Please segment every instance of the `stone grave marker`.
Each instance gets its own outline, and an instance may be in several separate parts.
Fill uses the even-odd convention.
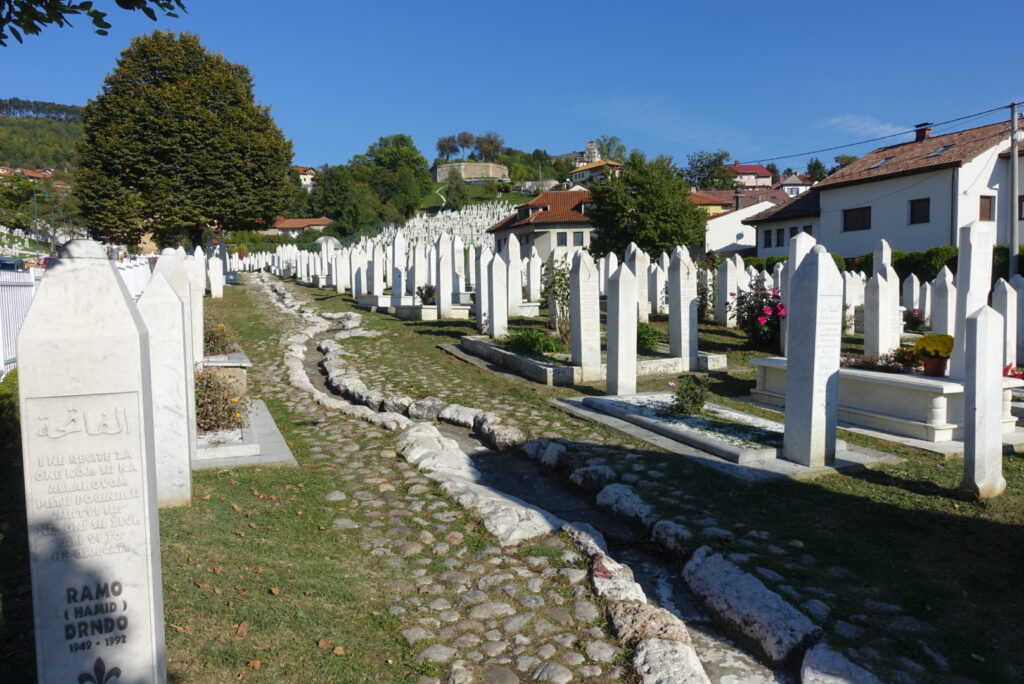
[[[789,350],[786,377],[785,422],[783,458],[810,467],[830,465],[835,461],[839,372],[842,333],[843,289],[842,279],[830,254],[820,245],[816,245],[791,276],[791,320]]]
[[[222,260],[218,256],[214,256],[209,259],[208,266],[208,275],[210,286],[211,298],[222,298],[224,287],[224,273]]]
[[[493,338],[501,337],[506,334],[508,322],[508,311],[507,306],[508,298],[506,293],[508,268],[504,259],[500,253],[495,253],[488,264],[488,311],[487,332]]]
[[[719,322],[727,327],[736,327],[735,309],[733,302],[738,294],[737,283],[737,274],[734,262],[730,258],[722,261],[718,268],[715,283],[715,317]]]
[[[1000,363],[1001,358],[1003,321],[997,312],[988,306],[983,305],[966,318],[964,390],[964,475],[959,490],[969,498],[991,498],[999,495],[1006,489],[1006,482],[1002,474],[1002,377]]]
[[[446,233],[442,233],[437,240],[435,251],[437,260],[435,270],[437,281],[435,292],[438,319],[451,318],[452,313],[453,289],[453,270],[451,261],[452,255],[450,238]]]
[[[957,291],[952,272],[944,265],[932,283],[932,309],[931,314],[932,332],[938,334],[944,334],[955,336],[956,324],[956,309]]]
[[[683,360],[683,371],[698,370],[698,321],[697,274],[696,269],[685,247],[676,247],[673,251],[668,271],[668,320],[670,354]]]
[[[118,673],[118,682],[166,682],[159,534],[157,519],[149,352],[146,328],[101,244],[86,240],[73,240],[62,248],[60,264],[47,271],[26,316],[18,338],[19,394],[38,676],[39,682],[82,682],[99,670]]]
[[[1000,337],[1003,342],[1002,366],[1011,365],[1016,367],[1017,359],[1017,336],[1018,332],[1017,309],[1017,293],[1006,280],[999,278],[992,291],[992,307],[1004,320],[1004,329]]]
[[[581,250],[575,253],[570,272],[570,306],[572,363],[586,370],[599,369],[601,364],[600,312],[599,299],[599,274],[592,258],[587,252]]]
[[[968,317],[987,304],[991,281],[992,260],[994,241],[994,229],[982,222],[975,222],[960,229],[957,279],[956,328],[962,330]],[[949,365],[949,376],[956,380],[963,380],[966,372],[965,335],[953,335],[954,343]]]
[[[637,279],[628,263],[623,263],[609,281],[607,295],[607,375],[606,394],[611,395],[632,394],[636,392],[637,345]]]
[[[487,333],[489,329],[490,282],[488,269],[493,255],[490,249],[486,246],[478,247],[475,265],[476,270],[475,277],[477,285],[474,304],[477,328],[481,332]]]

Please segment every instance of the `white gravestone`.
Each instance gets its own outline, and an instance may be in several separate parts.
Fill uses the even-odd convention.
[[[726,259],[719,265],[715,281],[715,317],[720,324],[730,328],[736,326],[735,306],[734,301],[738,294],[737,283],[737,272],[733,260]]]
[[[666,296],[667,273],[659,264],[650,264],[648,271],[648,294],[651,313],[661,314],[666,312],[667,294]]]
[[[788,250],[788,257],[783,276],[783,282],[779,283],[781,289],[780,301],[787,310],[791,309],[789,294],[791,290],[790,281],[803,260],[816,244],[816,240],[806,232],[801,232],[789,239]],[[783,356],[787,356],[787,343],[789,320],[788,315],[781,320],[780,331],[780,339]]]
[[[412,260],[412,266],[410,278],[410,294],[417,295],[418,290],[428,284],[428,270],[426,262],[427,258],[425,245],[421,243],[417,243],[413,249]],[[416,303],[420,303],[417,298]]]
[[[903,327],[903,322],[902,311],[900,301],[900,282],[898,274],[893,266],[889,265],[884,267],[878,273],[886,278],[889,288],[890,300],[888,306],[888,313],[891,319],[890,328],[891,337],[889,344],[892,349],[896,349],[900,346]]]
[[[634,243],[630,243],[627,248],[623,262],[632,270],[635,281],[635,287],[638,306],[638,321],[649,322],[650,306],[648,292],[648,268],[650,264],[650,257]]]
[[[925,282],[920,285],[919,292],[919,308],[921,316],[926,324],[931,321],[932,295],[930,283]]]
[[[607,293],[607,377],[606,394],[611,395],[634,394],[636,390],[637,346],[637,280],[628,263],[623,263],[609,281]]]
[[[99,670],[116,675],[118,682],[166,682],[159,534],[157,519],[149,354],[146,328],[100,243],[76,239],[64,245],[59,265],[47,271],[25,318],[18,340],[20,410],[38,678],[40,682],[86,682]]]
[[[190,385],[186,351],[188,328],[181,299],[163,276],[157,273],[137,303],[139,313],[149,333],[149,343],[153,394],[152,398],[156,452],[155,456],[158,504],[160,508],[187,505],[191,503],[190,421],[188,392]]]
[[[879,273],[884,267],[892,265],[892,254],[890,245],[885,239],[881,239],[873,252],[873,259],[872,264],[873,274]]]
[[[452,276],[453,290],[453,294],[467,291],[465,272],[465,250],[463,240],[459,235],[455,235],[452,241],[451,246],[452,253],[451,260],[453,272]]]
[[[979,222],[960,228],[957,279],[956,328],[962,330],[968,317],[987,304],[990,286],[994,240],[994,228]],[[963,380],[966,372],[965,335],[954,335],[954,342],[949,365],[949,376],[955,380]]]
[[[522,265],[520,244],[515,234],[510,234],[506,239],[504,254],[507,265],[507,311],[509,316],[519,315],[519,307],[522,300]]]
[[[572,363],[584,369],[599,369],[601,364],[600,335],[599,275],[592,258],[584,251],[579,251],[574,254],[570,275],[570,306]]]
[[[902,288],[902,305],[906,310],[911,311],[916,310],[920,311],[920,282],[916,275],[912,273],[903,281]]]
[[[531,245],[530,250],[529,259],[527,265],[527,281],[528,301],[533,302],[539,302],[541,298],[542,286],[541,276],[542,264],[539,254],[535,246]]]
[[[889,312],[891,301],[890,290],[891,286],[889,282],[882,274],[878,273],[868,280],[865,290],[863,310],[864,314],[864,351],[865,355],[876,357],[892,352],[892,318]]]
[[[494,339],[505,335],[507,331],[508,319],[507,298],[507,264],[501,254],[499,253],[493,255],[488,266],[488,311],[487,332]]]
[[[447,234],[442,234],[438,239],[435,250],[437,260],[436,265],[437,282],[435,294],[438,319],[451,318],[452,314],[453,288],[453,270],[451,261],[452,255],[450,239]]]
[[[394,237],[390,247],[391,257],[391,272],[392,306],[397,306],[401,304],[404,292],[405,280],[405,268],[406,258],[405,254],[406,248],[404,236],[399,230]]]
[[[210,286],[211,298],[223,298],[224,282],[223,261],[218,257],[214,256],[209,259],[208,274]]]
[[[991,498],[999,495],[1006,489],[1006,482],[1002,474],[1002,381],[1000,363],[1002,320],[997,312],[984,305],[966,318],[964,398],[964,476],[960,486],[961,492],[973,498]]]
[[[957,291],[952,272],[944,265],[932,283],[932,310],[931,314],[932,332],[936,334],[946,334],[955,337],[956,323],[956,309]]]
[[[992,307],[1004,320],[1004,330],[1001,336],[1003,343],[1002,366],[1010,365],[1015,367],[1017,359],[1016,355],[1017,347],[1017,292],[1001,277],[996,283],[992,292]]]
[[[790,361],[787,365],[785,419],[783,458],[810,467],[830,466],[835,460],[839,371],[842,334],[843,290],[842,278],[830,254],[820,245],[816,245],[790,277],[791,294],[789,356]]]
[[[189,312],[191,317],[191,328],[193,339],[194,362],[201,367],[202,361],[205,357],[204,348],[204,301],[206,274],[202,264],[192,256],[188,256],[183,261],[185,270],[188,275],[190,285],[191,307]]]
[[[1016,336],[1017,342],[1016,355],[1015,357],[1018,363],[1024,363],[1024,330],[1021,329],[1024,324],[1024,277],[1019,274],[1015,274],[1009,281],[1010,285],[1014,290],[1016,294],[1017,308],[1016,312],[1017,332]]]
[[[474,302],[477,328],[481,332],[488,332],[490,297],[490,281],[488,273],[488,268],[493,255],[488,246],[478,247],[475,265],[475,278],[477,285]]]
[[[384,276],[386,268],[384,251],[379,244],[374,244],[372,252],[372,262],[369,267],[370,283],[370,294],[374,296],[383,296],[385,287]]]
[[[696,269],[685,247],[676,247],[673,251],[668,271],[668,311],[669,343],[671,356],[681,358],[683,363],[682,367],[684,371],[698,370],[698,319],[697,276]]]
[[[601,290],[602,297],[607,295],[607,285],[613,275],[619,266],[617,255],[613,252],[609,252],[602,258],[603,270],[603,278]]]

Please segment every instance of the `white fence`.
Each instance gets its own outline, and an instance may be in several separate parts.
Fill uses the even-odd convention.
[[[0,362],[0,380],[16,366],[16,339],[22,323],[30,305],[36,288],[43,275],[43,269],[33,269],[25,272],[0,272]]]

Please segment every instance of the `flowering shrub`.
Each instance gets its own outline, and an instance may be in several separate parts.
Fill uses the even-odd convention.
[[[204,316],[204,347],[203,352],[204,356],[224,355],[237,350],[239,346],[233,333],[225,327],[224,323],[218,323],[208,311]]]
[[[914,346],[914,350],[919,358],[949,358],[952,350],[953,340],[952,336],[941,334],[932,334],[924,336],[917,340]]]
[[[920,365],[921,361],[915,351],[914,346],[906,344],[901,344],[898,348],[893,351],[891,355],[894,360],[906,368],[915,368]]]
[[[781,329],[781,320],[787,316],[787,311],[780,298],[778,289],[755,288],[748,291],[729,295],[736,297],[728,304],[734,310],[738,326],[746,333],[752,346],[773,351],[780,351]]]
[[[908,309],[904,310],[904,325],[907,330],[914,331],[922,329],[925,325],[925,319],[923,313],[920,309]]]
[[[1016,367],[1012,364],[1008,364],[1003,370],[1003,377],[1009,377],[1024,380],[1024,368]]]
[[[224,379],[213,371],[206,371],[195,375],[196,415],[197,428],[199,432],[210,432],[240,428],[246,426],[249,409],[249,398],[234,396]]]
[[[431,285],[425,285],[417,288],[416,294],[422,305],[431,305],[436,303],[436,288]]]

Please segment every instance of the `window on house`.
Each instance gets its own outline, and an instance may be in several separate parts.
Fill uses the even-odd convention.
[[[1018,220],[1024,220],[1024,195],[1018,195]]]
[[[777,228],[776,231],[776,247],[780,247],[784,246],[785,242],[785,230],[782,228]]]
[[[558,232],[556,235],[556,245],[562,247],[567,246],[567,242],[568,234],[565,232]]]
[[[798,234],[800,229],[799,226],[793,226],[789,228],[789,237],[793,237]]]
[[[584,231],[573,231],[573,246],[584,246]]]
[[[979,220],[990,221],[995,220],[995,196],[980,195]]]
[[[843,210],[843,232],[866,230],[871,228],[871,207],[860,207],[856,208]]]
[[[925,158],[930,158],[939,157],[947,151],[956,146],[950,143],[950,145],[946,145],[940,148],[925,156]]]
[[[915,224],[928,223],[930,220],[930,198],[922,198],[909,201],[909,224]]]
[[[807,225],[803,226],[803,232],[809,235],[812,235],[812,225]]]
[[[770,229],[763,232],[763,238],[762,245],[764,248],[768,248],[772,247],[772,232]]]
[[[895,157],[886,157],[868,167],[868,169],[875,169],[880,168],[885,165],[892,161]]]

